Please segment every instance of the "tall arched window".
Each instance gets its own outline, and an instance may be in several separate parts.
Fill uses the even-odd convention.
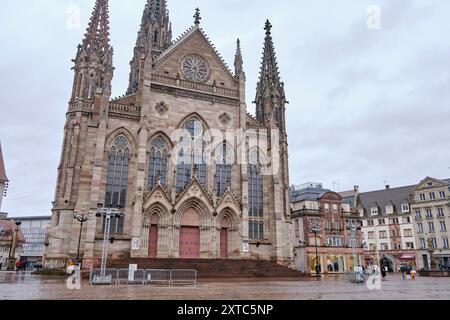
[[[263,199],[264,195],[263,184],[263,177],[261,173],[261,166],[259,156],[257,152],[251,155],[249,160],[248,171],[248,185],[249,217],[249,235],[250,239],[255,239],[260,240],[264,239],[264,206]]]
[[[185,123],[184,130],[185,128],[185,133],[181,139],[180,144],[181,147],[178,154],[177,169],[177,192],[182,192],[190,182],[195,173],[201,183],[205,188],[206,184],[206,159],[205,151],[206,131],[201,121],[195,119],[191,119]]]
[[[224,141],[222,145],[217,149],[216,154],[216,163],[215,184],[215,188],[218,196],[222,196],[225,192],[228,185],[231,184],[233,159],[231,150],[228,149],[226,141]]]
[[[130,151],[128,140],[125,136],[119,135],[114,141],[114,143],[110,150],[109,155],[107,179],[105,201],[105,206],[115,208],[125,208],[128,176],[129,169]],[[120,218],[113,218],[111,221],[111,233],[123,233],[124,216]]]
[[[153,44],[158,44],[159,42],[159,30],[157,29],[155,29],[153,33]]]
[[[148,191],[152,190],[157,184],[159,178],[161,185],[166,186],[167,184],[168,162],[168,148],[167,144],[164,139],[160,138],[156,138],[152,143],[150,152],[149,156],[148,177]]]

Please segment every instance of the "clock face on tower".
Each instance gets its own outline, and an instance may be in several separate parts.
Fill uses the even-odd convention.
[[[201,82],[207,80],[209,73],[209,67],[206,61],[202,57],[198,56],[187,56],[183,61],[181,65],[182,71],[187,80]]]

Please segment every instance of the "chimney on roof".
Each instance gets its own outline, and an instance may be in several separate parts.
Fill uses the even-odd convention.
[[[389,190],[390,189],[390,185],[386,185],[386,190]]]
[[[355,184],[354,189],[355,192],[359,192],[359,187],[360,186],[356,185]]]

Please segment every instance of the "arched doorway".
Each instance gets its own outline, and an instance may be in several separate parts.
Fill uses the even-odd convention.
[[[384,269],[387,267],[387,271],[390,272],[395,272],[395,266],[393,260],[389,255],[385,254],[384,254],[380,260],[380,266],[383,270]]]
[[[220,250],[221,258],[223,259],[227,259],[228,257],[228,232],[230,225],[230,224],[227,218],[224,218],[221,223],[220,242]]]
[[[158,240],[158,232],[159,218],[157,214],[153,214],[151,217],[150,222],[149,232],[148,251],[148,256],[151,258],[156,258],[157,256]]]
[[[195,258],[199,258],[200,254],[200,218],[198,212],[194,209],[190,207],[183,215],[181,222],[179,242],[179,254],[180,258],[191,259]]]

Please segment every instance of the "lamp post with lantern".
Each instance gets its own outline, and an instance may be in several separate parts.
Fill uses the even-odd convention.
[[[90,212],[86,212],[86,209],[82,209],[82,210],[74,212],[74,219],[77,220],[80,224],[80,229],[78,243],[76,260],[78,265],[80,262],[80,250],[81,242],[83,227],[84,223],[85,223],[92,219],[94,213]]]
[[[310,224],[310,233],[311,231],[314,235],[315,239],[315,247],[316,253],[315,257],[316,265],[315,267],[316,275],[319,275],[321,272],[321,268],[319,260],[318,251],[317,234],[321,232],[321,230],[320,223],[318,219],[311,219]]]

